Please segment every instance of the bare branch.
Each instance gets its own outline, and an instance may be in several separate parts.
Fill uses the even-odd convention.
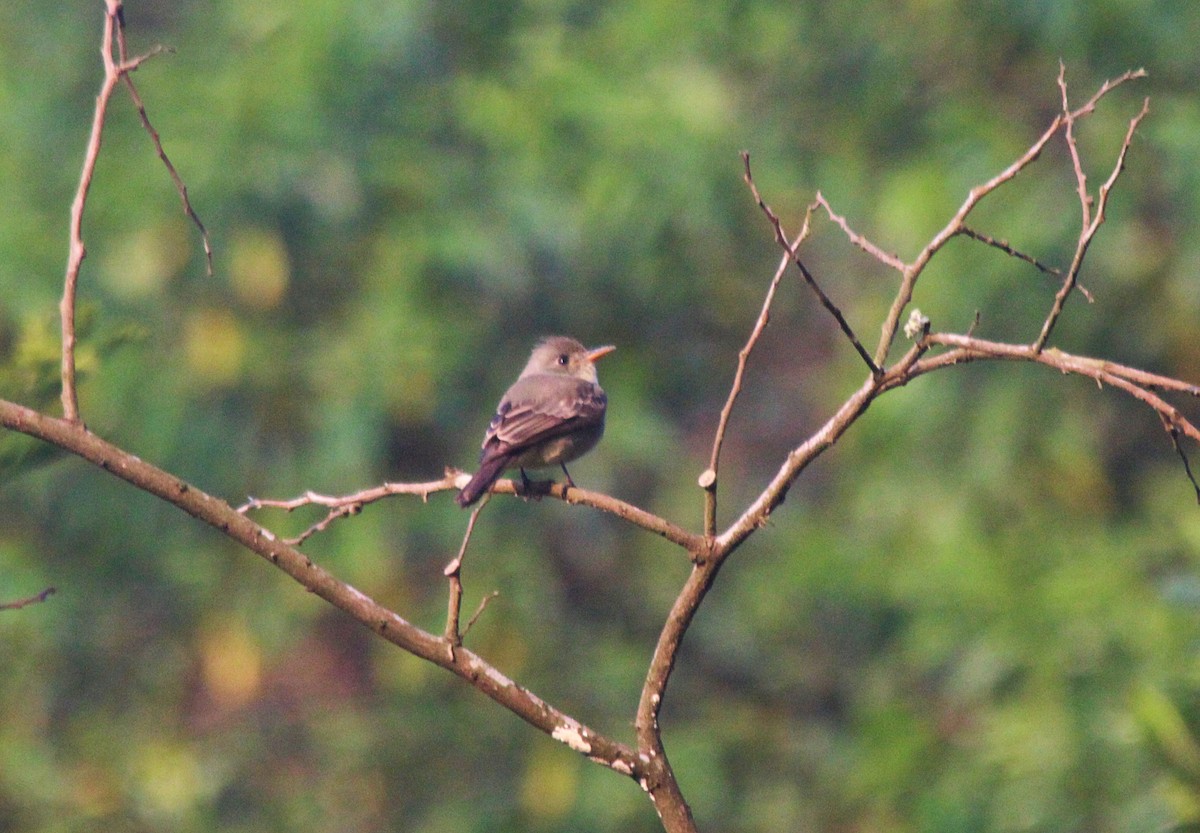
[[[108,103],[120,77],[120,71],[113,59],[114,33],[119,24],[120,0],[108,0],[101,50],[105,75],[95,106],[91,132],[86,148],[80,179],[70,212],[68,261],[60,307],[62,347],[61,368],[62,383],[61,398],[64,419],[73,423],[80,423],[76,378],[75,351],[76,344],[75,313],[78,278],[86,252],[82,234],[83,215],[100,150]]]
[[[1185,474],[1192,486],[1196,495],[1198,504],[1200,504],[1200,486],[1192,470],[1189,459],[1179,440],[1179,429],[1163,416],[1162,420],[1164,428],[1167,432],[1171,440],[1172,444],[1180,459],[1184,468]]]
[[[814,292],[822,305],[835,319],[841,329],[865,363],[873,375],[878,375],[880,370],[860,342],[838,307],[830,300],[800,259],[797,253],[797,248],[807,235],[812,211],[816,204],[810,206],[806,214],[802,230],[795,243],[790,243],[778,217],[763,200],[753,180],[748,152],[743,151],[744,180],[751,190],[757,204],[767,217],[774,230],[777,243],[784,249],[790,259],[798,267],[810,289]]]
[[[976,231],[964,224],[959,230],[959,234],[998,249],[1011,256],[1026,262],[1045,274],[1060,278],[1064,275],[1060,269],[1042,263],[1035,258],[1012,247],[1007,241],[994,238],[989,235]],[[1090,304],[1094,302],[1094,296],[1082,284],[1076,283],[1075,289],[1081,293]]]
[[[185,186],[164,150],[158,134],[150,123],[145,107],[130,76],[142,63],[164,51],[160,46],[143,55],[128,59],[124,33],[124,18],[121,0],[107,0],[101,50],[104,78],[96,100],[90,136],[87,144],[79,181],[70,211],[68,259],[60,308],[62,351],[61,360],[61,400],[64,419],[73,422],[80,422],[76,374],[76,337],[75,315],[79,276],[86,251],[82,231],[83,216],[100,151],[109,102],[118,83],[124,81],[139,112],[143,125],[150,135],[159,156],[180,193],[186,213],[201,232],[208,265],[208,273],[212,275],[212,252],[208,233],[190,203]]]
[[[1090,377],[1100,384],[1119,388],[1150,407],[1157,413],[1183,463],[1186,475],[1196,491],[1200,503],[1200,490],[1185,452],[1179,442],[1179,435],[1183,434],[1196,442],[1200,442],[1200,429],[1154,391],[1172,391],[1200,399],[1200,386],[1101,359],[1073,355],[1054,348],[1036,351],[1030,346],[990,341],[965,335],[938,333],[926,335],[926,344],[948,346],[954,348],[916,363],[905,376],[891,379],[889,387],[902,385],[919,375],[956,364],[984,360],[1028,361],[1054,368],[1060,372]]]
[[[1060,60],[1057,82],[1060,91],[1062,116],[1065,127],[1065,137],[1071,159],[1076,181],[1076,188],[1081,208],[1082,225],[1085,230],[1091,224],[1091,215],[1092,199],[1088,192],[1086,183],[1087,179],[1082,167],[1082,163],[1074,133],[1074,124],[1076,115],[1071,109],[1069,104],[1067,87],[1065,79],[1065,64]]]
[[[887,253],[864,236],[856,232],[850,227],[846,218],[835,212],[822,193],[818,191],[815,202],[824,209],[829,219],[841,228],[852,244],[856,246],[883,264],[898,271],[903,272],[906,265],[897,255]]]
[[[1108,197],[1122,170],[1135,132],[1149,105],[1132,119],[1114,167],[1092,203],[1074,133],[1075,120],[1090,114],[1103,95],[1123,81],[1146,74],[1136,70],[1106,83],[1081,109],[1070,109],[1064,69],[1059,70],[1062,109],[1042,135],[1006,169],[971,190],[957,212],[909,264],[854,231],[819,192],[808,209],[800,235],[791,240],[753,182],[748,154],[743,154],[744,178],[785,253],[766,291],[761,310],[741,351],[730,392],[718,419],[709,465],[699,481],[706,492],[703,535],[696,535],[657,515],[606,495],[551,482],[541,483],[536,493],[608,512],[681,546],[693,560],[691,572],[675,600],[658,638],[640,695],[635,720],[637,749],[597,733],[517,684],[487,661],[463,647],[463,638],[497,593],[486,594],[462,629],[462,564],[485,500],[471,514],[458,553],[443,571],[449,583],[446,622],[440,636],[419,628],[318,566],[294,546],[373,502],[398,494],[418,495],[426,502],[432,493],[459,488],[467,474],[448,469],[441,479],[420,483],[388,483],[341,497],[311,492],[286,500],[249,499],[238,510],[90,433],[80,419],[75,377],[75,299],[83,257],[82,218],[99,151],[108,102],[118,81],[124,81],[157,152],[179,192],[185,211],[202,235],[209,272],[213,273],[209,234],[191,206],[185,186],[163,148],[130,75],[159,49],[133,59],[127,57],[120,0],[107,0],[103,48],[105,72],[71,215],[70,249],[62,301],[62,420],[0,399],[0,425],[56,445],[192,515],[273,564],[303,586],[401,648],[455,674],[533,726],[597,762],[635,779],[651,798],[668,833],[695,833],[695,824],[666,755],[658,722],[666,691],[688,629],[726,559],[773,514],[806,467],[843,436],[878,396],[928,372],[973,360],[1017,360],[1040,364],[1119,388],[1153,409],[1160,417],[1200,501],[1200,488],[1179,440],[1180,434],[1200,443],[1200,430],[1161,395],[1162,391],[1200,397],[1200,387],[1098,359],[1070,355],[1045,346],[1072,290],[1079,289],[1078,276],[1086,251],[1104,218]],[[793,263],[867,365],[871,374],[806,441],[793,448],[758,496],[723,533],[717,535],[717,483],[720,454],[750,358],[768,324],[772,306],[789,261]],[[965,335],[930,333],[929,320],[914,309],[905,332],[913,343],[893,366],[886,365],[906,308],[911,304],[917,280],[932,257],[958,233],[984,243],[1060,278],[1062,283],[1038,339],[1030,345],[992,342]],[[1033,163],[1059,129],[1064,129],[1081,202],[1082,228],[1073,261],[1065,274],[965,225],[966,218],[981,200]],[[796,254],[818,205],[855,245],[902,276],[873,356],[867,352],[843,316]],[[274,508],[290,511],[309,505],[326,509],[325,516],[295,539],[282,540],[247,517],[251,510]],[[510,480],[500,480],[491,492],[526,496],[526,489]],[[37,596],[1,605],[2,610],[44,601],[54,590],[50,587]]]
[[[809,233],[811,214],[817,204],[823,205],[831,217],[835,216],[822,196],[818,193],[816,202],[809,207],[801,230],[794,241],[790,241],[778,217],[763,199],[753,179],[749,153],[742,151],[743,177],[758,206],[772,225],[776,241],[784,250],[785,254],[769,286],[759,315],[745,344],[739,352],[737,366],[731,389],[719,417],[708,468],[701,476],[700,485],[706,492],[704,521],[705,537],[710,538],[716,534],[716,494],[720,453],[733,409],[741,390],[749,357],[769,322],[771,308],[781,279],[789,262],[797,266],[807,284],[827,311],[834,317],[843,333],[866,364],[873,376],[878,376],[881,372],[848,323],[839,308],[830,300],[800,259],[796,250]],[[837,219],[853,240],[857,237],[848,227],[842,217]],[[868,247],[872,245],[862,238],[857,238],[859,246]]]
[[[1094,95],[1084,105],[1073,112],[1072,117],[1079,118],[1091,114],[1101,99],[1115,88],[1131,80],[1144,78],[1148,77],[1148,73],[1143,67],[1136,70],[1129,70],[1114,78],[1105,81]]]
[[[449,582],[448,609],[444,637],[453,649],[462,644],[462,635],[459,629],[459,624],[463,588],[461,580],[461,567],[479,515],[490,499],[490,495],[485,495],[483,499],[471,512],[461,545],[456,556],[443,571]],[[482,612],[482,606],[472,621]]]
[[[171,161],[164,148],[159,134],[150,121],[146,108],[129,73],[138,67],[134,64],[125,64],[122,78],[136,107],[142,124],[149,136],[159,157],[167,171],[180,197],[184,212],[200,233],[202,245],[205,253],[207,276],[212,277],[214,273],[213,260],[213,251],[210,236],[204,224],[191,203],[187,187]],[[149,54],[159,54],[160,48]]]
[[[1172,391],[1200,398],[1200,386],[1105,360],[1075,355],[1053,348],[1035,351],[1028,345],[1006,343],[947,333],[931,333],[924,340],[929,344],[956,348],[920,361],[914,366],[906,379],[896,379],[891,386],[904,384],[913,377],[954,364],[991,359],[1034,362],[1053,368],[1063,373],[1085,376],[1098,382],[1120,388],[1151,407],[1171,426],[1195,441],[1200,442],[1200,430],[1154,391]]]
[[[715,539],[712,549],[722,558],[735,549],[757,529],[766,524],[771,513],[781,504],[794,481],[809,464],[838,440],[867,408],[890,378],[886,373],[882,378],[869,377],[835,412],[815,433],[788,454],[783,464],[757,497],[727,529]]]
[[[892,345],[904,310],[911,301],[916,282],[931,258],[954,236],[959,233],[967,217],[982,199],[1013,178],[1039,158],[1043,149],[1060,127],[1062,120],[1061,116],[1057,116],[1039,138],[1016,160],[1002,171],[983,184],[970,189],[966,198],[955,214],[943,229],[936,234],[911,263],[900,267],[903,274],[903,278],[892,306],[883,323],[880,342],[875,354],[876,361],[883,365]]]
[[[367,505],[391,495],[403,494],[416,495],[427,501],[430,495],[436,492],[454,488],[461,473],[454,470],[448,470],[443,478],[437,480],[412,483],[390,482],[346,495],[338,496],[324,495],[311,490],[298,497],[289,499],[265,499],[250,497],[236,510],[243,514],[253,510],[263,508],[277,508],[291,511],[306,506],[315,505],[333,508],[340,508],[350,504]]]
[[[500,595],[499,590],[494,590],[482,596],[474,613],[468,620],[461,633],[460,640],[465,639],[470,630],[481,616],[490,602]]]
[[[639,752],[648,762],[648,772],[642,787],[655,799],[654,804],[668,831],[696,831],[690,809],[679,788],[668,760],[661,736],[659,717],[667,686],[685,635],[701,603],[710,589],[722,563],[723,558],[707,558],[697,562],[672,607],[659,637],[639,700],[635,723]]]
[[[137,70],[141,63],[148,58],[168,50],[161,46],[157,46],[145,55],[132,59],[128,58],[124,29],[123,10],[120,0],[109,0],[110,6],[115,4],[118,24],[116,35],[121,77],[139,114],[142,123],[180,196],[185,213],[200,232],[206,259],[206,268],[209,278],[213,275],[213,255],[210,237],[206,228],[191,204],[187,188],[164,149],[159,134],[152,124],[140,95],[131,77],[131,73]]]
[[[126,482],[183,510],[286,573],[303,587],[349,615],[398,647],[456,674],[485,695],[540,730],[582,754],[636,780],[642,780],[653,767],[628,746],[591,729],[513,681],[481,657],[462,646],[452,650],[445,639],[422,630],[352,586],[337,579],[300,552],[219,499],[96,436],[78,423],[46,415],[0,398],[0,425],[62,448]]]
[[[614,515],[639,527],[662,537],[691,553],[701,551],[705,545],[703,537],[690,532],[663,518],[626,502],[605,494],[554,482],[547,489],[546,494],[568,503],[588,506]],[[496,482],[491,489],[494,494],[508,494],[524,496],[524,491],[519,483],[505,478]]]
[[[56,592],[56,588],[52,587],[48,587],[39,593],[26,598],[10,602],[0,603],[0,610],[11,610],[20,609],[31,605],[45,602],[48,598]]]
[[[1141,110],[1131,120],[1111,174],[1099,189],[1094,217],[1091,213],[1091,197],[1087,194],[1085,185],[1086,179],[1079,164],[1077,144],[1071,131],[1072,120],[1068,120],[1067,141],[1072,157],[1081,194],[1081,210],[1083,225],[1072,262],[1038,336],[1033,345],[1033,349],[1039,351],[1044,348],[1061,314],[1072,289],[1076,286],[1078,276],[1088,249],[1100,226],[1104,222],[1109,195],[1125,165],[1125,161],[1136,129],[1149,110],[1149,99],[1144,99]]]
[[[432,493],[460,488],[471,475],[451,468],[441,480],[416,483],[389,483],[344,496],[327,496],[310,491],[299,497],[283,500],[249,498],[237,511],[244,513],[261,508],[280,508],[289,511],[308,505],[331,506],[329,516],[303,535],[301,540],[328,527],[334,521],[355,512],[345,512],[346,506],[367,504],[391,495],[403,494],[418,495],[425,501]],[[703,549],[703,538],[643,509],[605,494],[547,481],[537,496],[549,496],[571,504],[584,505],[612,514],[678,545],[690,553]],[[491,493],[527,497],[526,491],[512,479],[500,479],[491,487]]]
[[[326,530],[337,520],[359,514],[364,506],[392,495],[404,494],[419,495],[425,502],[435,492],[454,488],[461,473],[449,469],[441,480],[414,483],[388,483],[343,496],[324,495],[311,490],[298,497],[290,499],[263,499],[250,497],[237,510],[241,515],[260,508],[278,508],[290,512],[305,506],[322,506],[330,508],[326,517],[309,527],[297,537],[285,539],[290,545],[299,545],[315,534]]]
[[[701,476],[699,483],[706,493],[704,519],[704,536],[709,537],[715,536],[717,503],[716,494],[720,455],[725,436],[735,403],[741,391],[749,358],[769,321],[771,308],[780,283],[792,259],[795,249],[808,233],[809,225],[807,215],[805,222],[794,243],[784,244],[785,252],[769,285],[759,314],[744,345],[738,353],[737,365],[730,391],[720,413],[711,451],[709,467]],[[746,177],[749,178],[748,154],[743,153],[743,159],[746,166]],[[760,207],[766,209],[755,189],[754,193]],[[775,228],[777,236],[783,232],[777,222]],[[753,188],[752,180],[748,180]]]

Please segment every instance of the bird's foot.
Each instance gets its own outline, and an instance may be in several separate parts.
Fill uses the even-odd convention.
[[[549,494],[555,482],[552,480],[531,480],[523,469],[520,469],[521,478],[518,493],[519,496],[526,500],[530,499],[539,500],[543,497]]]

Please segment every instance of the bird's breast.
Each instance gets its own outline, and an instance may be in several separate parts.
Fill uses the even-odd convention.
[[[512,466],[524,468],[535,468],[552,466],[573,461],[589,451],[598,443],[604,433],[604,425],[602,421],[597,424],[577,428],[569,433],[554,437],[531,446],[520,453],[513,461]]]

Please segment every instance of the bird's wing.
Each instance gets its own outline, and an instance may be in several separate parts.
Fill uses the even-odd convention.
[[[503,398],[490,424],[483,443],[484,450],[501,443],[507,450],[515,451],[588,425],[592,425],[603,421],[607,402],[606,394],[599,386],[583,380],[555,377],[555,395],[547,398],[545,386],[525,384],[527,377],[513,385]]]

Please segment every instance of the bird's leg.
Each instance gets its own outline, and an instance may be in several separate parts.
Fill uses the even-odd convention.
[[[521,495],[524,497],[528,497],[531,491],[532,484],[523,467],[519,468],[522,484]]]
[[[565,465],[565,462],[559,462],[566,478],[568,486],[572,488],[576,488],[576,487]]]

